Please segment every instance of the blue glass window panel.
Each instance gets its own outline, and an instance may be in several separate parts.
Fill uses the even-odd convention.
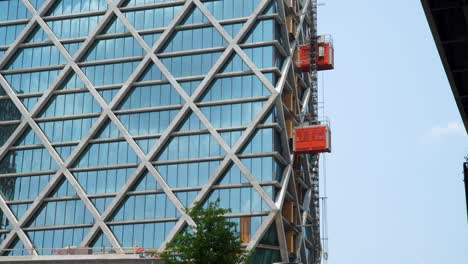
[[[145,81],[164,80],[165,80],[165,78],[159,69],[154,63],[150,63],[150,64],[143,74],[142,75],[138,80],[140,82]]]
[[[73,57],[78,50],[82,43],[83,42],[77,42],[73,43],[63,44],[64,47],[72,57]]]
[[[135,168],[130,168],[126,169],[114,169],[95,171],[79,172],[75,172],[74,175],[77,180],[81,186],[88,195],[116,193],[121,189],[130,177],[135,170]]]
[[[262,238],[260,243],[262,244],[269,245],[278,245],[278,239],[276,229],[276,225],[274,222],[268,229],[267,231]]]
[[[230,38],[235,38],[239,32],[240,30],[244,25],[244,23],[236,23],[234,24],[224,25],[223,27],[226,32],[232,37]],[[242,10],[234,10],[234,12],[239,12]]]
[[[9,205],[10,208],[13,213],[16,217],[17,219],[21,219],[26,211],[29,207],[32,204],[28,203],[23,203],[25,204],[15,204]]]
[[[76,192],[70,184],[67,179],[63,179],[62,181],[48,197],[58,198],[59,197],[64,197],[77,196]]]
[[[66,146],[60,147],[56,146],[55,149],[59,155],[64,161],[68,159],[68,158],[72,152],[75,146]]]
[[[44,67],[56,65],[62,65],[66,64],[66,60],[60,53],[58,49],[54,46],[44,46],[40,47],[36,47],[24,48],[20,49],[18,56],[14,60],[9,66],[8,69],[14,70],[19,69],[24,69],[40,67]]]
[[[119,89],[113,89],[109,90],[102,90],[98,91],[101,96],[107,104],[110,104],[119,91]]]
[[[180,105],[183,101],[175,89],[169,84],[164,84],[160,85],[153,85],[149,86],[133,87],[131,91],[127,97],[119,108],[123,110],[165,106],[174,105]]]
[[[174,222],[162,222],[160,223],[132,224],[120,225],[111,225],[110,227],[115,236],[121,245],[124,247],[134,248],[135,244],[146,249],[157,249],[165,239],[174,226]]]
[[[18,0],[7,0],[3,1],[0,1],[0,10],[4,10],[0,13],[0,21],[18,20],[23,19],[29,18],[31,17],[30,13],[23,4],[22,1]]]
[[[58,39],[80,38],[88,36],[97,26],[102,16],[90,16],[88,17],[84,17],[68,19],[48,21],[47,24],[51,29]]]
[[[0,46],[6,46],[12,44],[16,38],[16,37],[20,35],[25,26],[25,24],[18,24],[16,25],[4,26],[0,26]]]
[[[232,165],[229,170],[225,173],[217,183],[217,185],[240,184],[250,183],[247,179],[241,172],[237,165]]]
[[[64,230],[60,229],[55,232],[52,245],[53,248],[62,248],[63,246],[64,234]]]
[[[237,72],[250,71],[251,69],[237,53],[235,53],[230,57],[222,68],[220,72],[225,73],[233,72]]]
[[[209,21],[207,17],[203,14],[199,8],[195,7],[187,14],[191,14],[189,16],[185,18],[181,24],[184,25],[199,24],[204,23],[208,23]]]
[[[97,236],[96,240],[90,245],[95,249],[92,251],[97,252],[105,253],[106,252],[102,252],[102,248],[107,248],[109,251],[111,247],[112,247],[108,239],[101,233]]]
[[[221,1],[211,0],[209,1],[203,2],[204,5],[217,20],[234,19],[234,18],[247,17],[251,15],[257,7],[261,0],[227,0]]]
[[[215,106],[201,107],[200,109],[205,116],[215,128],[224,128],[233,127],[246,126],[252,122],[252,121],[260,111],[265,103],[265,101],[261,101],[259,102],[243,103],[228,105],[221,105]],[[232,117],[230,119],[226,117],[226,113],[231,113]]]
[[[126,4],[123,6],[136,6],[152,4],[163,3],[168,3],[176,1],[177,0],[131,0]]]
[[[50,41],[50,39],[42,28],[38,26],[34,31],[31,36],[29,36],[26,42],[29,43],[34,43]]]
[[[242,43],[252,43],[265,42],[272,41],[278,39],[275,35],[276,29],[276,22],[273,20],[261,20],[256,23],[256,24],[254,28],[248,35],[244,40]]]
[[[162,52],[173,52],[204,49],[219,47],[225,47],[228,43],[214,27],[205,27],[203,28],[194,29],[186,30],[181,30],[177,31],[173,34],[172,38],[166,46]]]
[[[165,193],[158,193],[160,194],[138,195],[132,195],[127,197],[123,204],[116,213],[111,221],[120,221],[143,220],[153,219],[172,218],[176,218],[180,216],[180,214],[176,208],[169,199]],[[150,216],[149,212],[145,213],[145,209],[150,207],[155,209],[149,211],[155,213]]]
[[[107,9],[107,5],[105,0],[78,0],[80,1],[72,0],[61,0],[51,14],[52,16],[68,14],[82,13],[85,12],[98,11]]]
[[[0,214],[0,229],[5,230],[11,230],[12,228],[12,227],[9,222],[8,219],[5,214],[1,213],[3,214]]]
[[[150,112],[130,114],[117,115],[122,123],[127,129],[132,136],[137,136],[152,135],[161,133],[166,129],[177,114],[179,110],[171,110],[167,111]]]
[[[83,71],[94,86],[99,86],[119,84],[124,83],[130,76],[139,64],[138,60],[137,62],[130,62],[116,63],[103,65],[82,67]]]
[[[212,53],[208,53],[182,56],[165,58],[161,59],[161,60],[165,65],[167,69],[171,72],[174,77],[178,77],[199,76],[206,75],[218,59],[222,53],[219,52]]]
[[[125,26],[120,19],[116,18],[114,18],[114,19],[107,28],[102,34],[115,34],[128,32],[128,31]]]
[[[2,172],[1,174],[10,173],[24,173],[45,171],[56,170],[57,168],[55,163],[52,159],[47,150],[43,148],[33,149],[15,150],[9,151],[4,159],[0,162],[0,166],[4,168],[8,168],[7,170]]]
[[[60,72],[57,70],[52,70],[50,71],[44,71],[27,73],[13,74],[4,76],[16,93],[22,94],[37,93],[41,93],[45,91],[53,82]]]
[[[41,249],[38,253],[41,255],[50,255],[57,254],[50,249],[54,248],[62,248],[70,246],[74,246],[78,247],[82,241],[85,235],[89,232],[89,228],[75,228],[71,229],[60,229],[40,231],[30,231],[26,233],[31,239],[36,248]],[[62,243],[59,242],[62,241]]]
[[[1,184],[0,188],[0,192],[3,196],[5,200],[9,201],[30,200],[36,198],[46,185],[49,181],[51,175],[43,175],[39,176],[31,176],[15,177],[1,178],[0,180]]]
[[[263,11],[262,15],[271,14],[277,13],[277,4],[276,2],[272,2],[268,8]]]
[[[277,68],[281,68],[282,64],[283,61],[281,57],[274,46],[263,46],[265,47],[247,48],[243,49],[244,51],[249,57],[256,66],[260,69],[276,67]]]
[[[68,77],[66,82],[62,84],[59,88],[61,90],[71,90],[80,89],[84,89],[86,88],[83,82],[77,75],[73,73],[73,74]]]
[[[135,140],[138,145],[145,154],[148,154],[151,149],[155,146],[158,140],[159,139],[153,138],[149,139],[147,139]]]
[[[202,124],[200,120],[195,113],[191,112],[189,116],[185,118],[185,119],[182,124],[177,130],[178,131],[197,131],[201,130],[206,129],[204,125]]]
[[[98,212],[102,214],[110,203],[112,202],[113,198],[114,197],[107,197],[105,198],[98,198],[90,199],[95,206],[98,211]]]
[[[248,263],[265,264],[272,263],[281,262],[281,255],[279,250],[275,250],[262,248],[256,248],[254,253],[250,256],[249,261]]]
[[[187,208],[191,205],[198,194],[198,191],[190,191],[186,192],[176,192],[175,194],[184,207]]]
[[[98,143],[90,144],[87,150],[80,158],[76,165],[77,168],[98,167],[112,165],[135,164],[140,161],[137,156],[128,144],[127,142],[110,142],[106,143]]]
[[[241,159],[244,165],[248,168],[251,173],[259,182],[276,181],[280,179],[282,173],[282,169],[281,165],[277,162],[275,158],[268,156],[270,157],[251,158],[247,158]]]
[[[17,240],[12,244],[14,245],[8,248],[11,250],[6,251],[4,255],[5,256],[24,256],[29,255],[28,251],[25,248],[23,243],[19,239],[15,239]],[[0,235],[0,241],[3,241],[4,238],[2,233],[2,235]]]
[[[91,94],[92,93],[85,92],[83,93],[65,94],[61,94],[53,96],[51,101],[48,105],[43,111],[40,116],[43,117],[68,116],[84,114],[96,113],[100,113],[102,110],[100,106]]]
[[[0,125],[0,146],[4,146],[3,145],[8,139],[15,129],[16,129],[17,125]]]
[[[276,197],[277,192],[274,186],[268,185],[270,186],[263,186],[264,191],[270,196],[273,200],[277,198]]]
[[[262,199],[255,189],[251,187],[245,187],[241,188],[235,188],[214,190],[210,195],[205,204],[206,205],[210,202],[215,202],[218,198],[220,201],[220,207],[223,208],[232,210],[232,213],[243,213],[258,212],[262,212],[270,210],[270,209]]]
[[[14,145],[15,146],[24,146],[41,144],[41,143],[35,132],[32,129],[28,128],[23,134],[20,138]]]
[[[202,186],[206,184],[208,180],[214,173],[218,167],[221,161],[211,161],[209,162],[205,162],[183,163],[172,165],[159,165],[155,167],[166,182],[171,188],[184,187],[193,187]],[[176,173],[182,170],[187,170],[187,182],[183,181],[184,185],[181,184],[182,182],[177,181],[177,175],[173,173]]]
[[[105,124],[100,130],[94,137],[94,139],[105,139],[118,138],[122,137],[121,133],[120,132],[112,121],[108,120]]]
[[[200,135],[178,136],[171,139],[166,148],[161,154],[158,158],[158,160],[179,160],[192,159],[224,156],[225,154],[224,150],[219,145],[213,137],[209,134],[202,134]]]
[[[94,123],[98,119],[94,118],[85,118],[81,119],[77,119],[58,121],[44,122],[38,123],[39,126],[50,141],[54,143],[68,142],[79,141],[88,133]]]
[[[157,182],[152,174],[148,172],[147,172],[143,175],[142,175],[138,182],[136,184],[132,189],[132,191],[139,191],[160,190],[161,188]]]
[[[179,84],[184,90],[187,95],[191,96],[193,93],[197,88],[200,85],[201,81],[193,81],[189,82],[179,82]]]
[[[95,44],[94,48],[89,52],[84,60],[88,62],[93,61],[105,60],[123,58],[139,56],[142,56],[144,52],[143,49],[134,38],[130,36],[131,37],[124,37],[109,39],[98,40]]]
[[[238,141],[242,135],[243,133],[243,131],[230,131],[228,132],[219,132],[219,133],[227,144],[232,148]]]
[[[141,35],[144,40],[149,47],[153,47],[158,40],[161,35],[161,33],[155,33],[153,34],[143,34]]]
[[[2,111],[0,111],[0,121],[19,120],[23,117],[22,116],[21,114],[14,104],[10,99],[2,99],[0,100],[0,104],[2,107]]]
[[[259,97],[272,95],[268,89],[267,89],[255,75],[247,75],[243,76],[224,78],[219,78],[214,80],[209,89],[201,99],[202,102],[238,99]]]
[[[55,201],[47,202],[42,208],[38,214],[36,219],[31,222],[28,226],[32,227],[51,226],[78,225],[77,224],[94,224],[94,219],[93,219],[81,200],[68,200],[66,201]]]
[[[32,111],[34,107],[39,99],[39,97],[30,97],[28,98],[22,98],[20,99],[21,101],[28,111]]]
[[[276,151],[275,146],[275,139],[277,136],[276,132],[275,134],[273,128],[267,128],[263,129],[259,129],[254,136],[250,141],[247,146],[243,148],[242,154],[263,153],[267,153]]]
[[[124,14],[129,21],[135,28],[137,30],[145,30],[157,28],[167,27],[177,14],[182,7],[178,5],[176,6],[162,7],[150,10],[129,11],[124,13]]]

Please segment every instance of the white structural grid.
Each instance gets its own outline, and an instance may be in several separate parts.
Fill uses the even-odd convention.
[[[121,205],[130,189],[147,172],[154,178],[181,215],[176,224],[160,247],[162,251],[168,242],[187,225],[195,225],[194,221],[186,214],[186,209],[151,162],[165,148],[173,133],[189,115],[195,114],[226,154],[219,166],[190,205],[206,200],[214,185],[232,164],[236,165],[252,186],[271,210],[247,246],[249,250],[255,248],[269,227],[275,222],[283,261],[289,261],[289,256],[286,243],[283,219],[281,210],[287,192],[295,189],[295,180],[292,176],[292,162],[295,156],[290,151],[288,140],[285,130],[285,119],[281,95],[286,86],[296,87],[295,69],[292,55],[299,41],[307,37],[303,25],[307,20],[307,13],[316,2],[308,0],[300,1],[302,8],[294,40],[288,40],[285,23],[285,4],[282,0],[262,0],[245,22],[235,37],[231,36],[209,11],[200,0],[175,1],[183,4],[178,14],[164,30],[155,44],[151,48],[127,19],[120,9],[126,0],[106,0],[108,8],[93,31],[87,36],[73,56],[65,48],[43,18],[54,6],[54,0],[46,0],[38,11],[29,0],[21,0],[32,16],[22,32],[9,47],[0,60],[0,70],[5,68],[21,47],[38,28],[42,29],[66,61],[66,65],[30,111],[26,108],[17,94],[2,74],[0,74],[0,83],[9,98],[22,115],[20,122],[14,131],[0,149],[0,160],[5,158],[9,150],[27,131],[32,130],[58,167],[57,171],[19,220],[10,209],[4,197],[0,196],[0,208],[8,220],[12,228],[0,245],[0,252],[9,249],[18,238],[33,256],[39,254],[22,228],[33,219],[50,193],[65,179],[70,184],[94,219],[94,224],[80,246],[88,246],[101,233],[119,253],[123,253],[122,247],[106,223]],[[252,72],[270,92],[269,98],[237,142],[231,148],[195,103],[209,87],[216,76],[235,54],[239,56]],[[104,211],[100,214],[69,169],[86,150],[92,139],[111,121],[138,157],[139,161],[137,168]],[[156,66],[184,101],[183,106],[152,148],[146,155],[116,115],[114,111],[128,94],[134,82],[152,65]],[[189,96],[161,61],[157,54],[170,40],[177,26],[189,15],[194,8],[198,8],[228,44],[216,62],[193,93]],[[54,92],[72,75],[76,75],[103,110],[88,133],[73,150],[66,160],[62,159],[35,120],[51,99]],[[116,18],[120,20],[130,34],[144,50],[145,55],[129,78],[121,87],[110,103],[106,102],[82,70],[77,64],[93,46],[97,36]],[[282,127],[281,142],[283,149],[282,157],[287,165],[284,170],[280,190],[275,201],[268,195],[237,155],[250,140],[261,123],[275,107],[278,114],[278,123]],[[260,15],[275,1],[278,7],[278,19],[282,27],[283,40],[280,48],[286,57],[281,70],[281,76],[275,87],[243,50],[239,44],[252,30]],[[305,112],[309,101],[312,80],[305,78],[304,82],[307,87],[303,97],[298,100],[298,108]],[[308,263],[303,235],[297,243],[297,251],[302,261]],[[310,207],[311,189],[306,193],[304,201],[300,201],[295,197],[297,205],[306,208]],[[298,215],[300,225],[306,225],[308,216]]]

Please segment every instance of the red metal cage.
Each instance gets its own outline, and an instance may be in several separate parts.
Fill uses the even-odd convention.
[[[295,129],[294,140],[294,151],[297,153],[315,154],[327,152],[331,152],[331,132],[329,126],[325,125],[315,125],[311,126],[297,128]]]
[[[321,71],[324,70],[330,70],[334,69],[334,52],[333,41],[330,35],[323,35],[318,37],[317,46],[317,70]]]

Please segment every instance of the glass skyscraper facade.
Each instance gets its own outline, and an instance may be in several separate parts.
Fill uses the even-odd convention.
[[[227,217],[237,224],[244,245],[254,252],[253,263],[268,263],[299,259],[306,263],[318,263],[320,249],[314,184],[316,157],[295,157],[290,149],[293,129],[316,111],[314,97],[315,73],[300,73],[295,66],[295,48],[300,44],[307,44],[315,35],[315,1],[296,0],[0,0],[0,171],[0,252],[5,256],[28,255],[55,255],[59,249],[71,246],[92,248],[96,252],[104,248],[123,254],[136,246],[148,249],[162,249],[175,235],[193,222],[184,211],[198,201],[204,203],[219,199],[221,207],[233,210]]]

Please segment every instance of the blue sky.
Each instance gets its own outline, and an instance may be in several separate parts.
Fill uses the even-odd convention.
[[[349,1],[335,0],[322,0],[326,5],[319,8],[319,32],[334,34],[336,70],[322,74],[325,80],[325,109],[332,122],[333,141],[333,153],[326,156],[328,191],[329,263],[334,264],[350,263],[367,264],[433,264],[437,263],[468,264],[468,227],[463,185],[462,166],[463,156],[468,153],[468,137],[462,126],[460,117],[421,5],[419,0],[396,0],[392,1],[360,0]]]

